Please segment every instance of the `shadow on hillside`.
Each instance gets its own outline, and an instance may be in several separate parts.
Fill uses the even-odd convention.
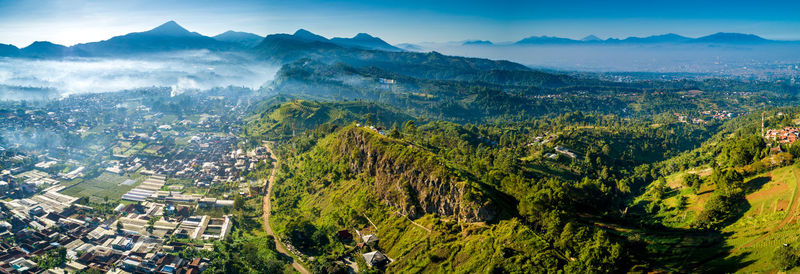
[[[744,193],[749,194],[755,192],[759,190],[767,183],[773,179],[769,176],[760,176],[755,178],[754,178],[744,183],[743,187]]]
[[[713,192],[713,189],[708,189],[710,190],[706,190],[701,192],[696,193],[697,196],[702,196],[700,195],[708,194]]]
[[[639,223],[637,228],[625,225],[600,225],[595,221],[594,226],[601,227],[618,236],[627,240],[628,244],[627,250],[632,256],[632,270],[636,272],[655,272],[698,273],[730,273],[751,265],[754,261],[746,259],[750,252],[745,252],[730,256],[733,252],[733,247],[726,244],[725,239],[733,234],[714,230],[706,230],[673,228]]]
[[[730,273],[754,263],[752,260],[747,260],[748,252],[739,253],[733,256],[734,247],[726,244],[725,239],[731,237],[733,233],[712,229],[703,229],[694,227],[689,224],[683,228],[675,228],[662,225],[670,215],[662,214],[658,215],[646,213],[646,205],[641,203],[631,208],[626,217],[611,217],[607,220],[602,220],[607,224],[599,226],[597,220],[593,225],[603,227],[628,240],[630,244],[629,251],[634,257],[635,270],[660,271],[686,273]],[[736,222],[750,209],[750,205],[742,198],[737,204],[737,211],[718,227],[724,227]],[[757,178],[747,182],[752,187],[758,187],[765,183],[763,179]],[[675,208],[664,209],[670,211]]]

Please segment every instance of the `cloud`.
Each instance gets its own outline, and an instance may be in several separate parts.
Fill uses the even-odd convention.
[[[71,94],[105,92],[156,86],[173,88],[173,92],[182,93],[189,90],[203,90],[216,87],[237,86],[257,89],[273,79],[278,67],[250,59],[245,56],[228,53],[213,53],[206,51],[192,51],[176,53],[162,54],[139,59],[77,58],[58,60],[41,60],[6,58],[0,58],[0,99],[13,99],[5,95],[30,89],[54,91],[58,97]]]

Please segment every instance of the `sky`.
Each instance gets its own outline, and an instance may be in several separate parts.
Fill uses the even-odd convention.
[[[328,37],[351,37],[360,32],[370,33],[392,43],[448,42],[477,39],[497,42],[514,41],[533,35],[559,36],[578,39],[593,34],[603,38],[637,36],[672,33],[695,37],[721,32],[753,33],[769,39],[788,40],[800,40],[800,1],[746,1],[662,0],[640,1],[554,0],[538,1],[497,0],[493,1],[455,0],[428,1],[424,0],[343,0],[335,1],[281,0],[277,1],[143,0],[114,1],[110,0],[0,0],[0,42],[23,47],[35,41],[49,41],[65,45],[102,40],[118,35],[150,29],[173,19],[189,30],[211,36],[230,30],[244,31],[264,35],[275,33],[291,33],[300,28]]]

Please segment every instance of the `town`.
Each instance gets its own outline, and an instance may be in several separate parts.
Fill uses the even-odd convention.
[[[33,106],[10,103],[0,111],[0,128],[4,133],[0,140],[0,232],[0,273],[66,273],[93,271],[113,273],[200,273],[208,266],[208,258],[183,258],[177,253],[185,249],[213,249],[212,242],[226,239],[232,229],[232,211],[239,199],[260,194],[265,183],[254,174],[269,167],[269,154],[261,144],[249,145],[240,137],[239,121],[249,101],[257,98],[247,90],[231,90],[226,97],[198,95],[174,97],[167,88],[135,91],[71,96]]]

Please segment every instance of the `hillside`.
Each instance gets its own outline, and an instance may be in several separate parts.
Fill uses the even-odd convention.
[[[396,139],[385,137],[369,129],[349,126],[327,136],[306,152],[296,157],[282,169],[274,196],[277,207],[274,219],[279,231],[291,238],[297,223],[309,222],[318,231],[356,230],[377,234],[380,240],[377,248],[395,260],[387,271],[484,271],[499,264],[504,255],[489,247],[496,243],[521,252],[518,256],[525,259],[548,248],[546,244],[531,236],[532,232],[515,220],[505,220],[488,225],[483,222],[496,220],[498,213],[497,203],[481,185],[445,164],[432,153]],[[334,238],[326,245],[297,246],[310,256],[323,252],[328,253],[334,250],[349,250],[347,242],[343,246]],[[505,265],[509,270],[524,266]],[[494,235],[489,242],[484,241],[489,234]],[[456,231],[463,231],[460,237]],[[513,239],[513,243],[503,243]]]
[[[394,260],[386,270],[391,272],[414,271],[453,272],[519,271],[568,269],[578,272],[594,269],[617,270],[629,267],[620,239],[580,222],[579,214],[598,214],[589,204],[599,205],[601,182],[587,181],[576,185],[554,178],[527,179],[529,166],[517,163],[525,145],[522,140],[491,126],[474,127],[435,121],[416,126],[414,120],[405,122],[398,130],[382,131],[352,124],[344,127],[326,124],[300,132],[282,142],[275,150],[284,163],[280,168],[273,192],[273,225],[277,234],[301,253],[300,258],[315,257],[315,262],[306,262],[311,269],[328,267],[343,256],[354,257],[360,268],[366,267],[359,254],[378,249]],[[311,114],[311,120],[327,120],[328,116],[311,113],[336,113],[320,105],[340,109],[347,106],[293,101],[274,108],[264,117],[298,113]],[[336,234],[343,230],[355,235],[377,234],[379,241],[376,246],[359,248],[363,240],[357,237],[352,241],[338,239]],[[253,136],[271,128],[250,124],[245,131]],[[563,168],[570,168],[568,164],[558,164]]]
[[[276,102],[271,105],[267,105],[255,110],[256,114],[248,118],[248,129],[251,134],[256,134],[261,137],[274,140],[286,139],[303,132],[314,129],[319,126],[326,125],[344,126],[356,122],[375,122],[386,127],[396,124],[401,124],[413,118],[409,116],[399,113],[387,106],[363,101],[339,102],[319,102],[303,100],[291,100],[284,102]]]
[[[800,210],[797,194],[800,181],[798,165],[793,161],[800,153],[800,146],[783,144],[780,151],[770,150],[769,146],[776,147],[780,145],[762,139],[757,133],[762,114],[758,113],[737,118],[722,125],[720,131],[697,148],[654,165],[664,177],[656,178],[630,202],[625,215],[613,224],[600,222],[619,236],[641,238],[649,243],[645,249],[651,255],[650,264],[660,264],[662,268],[674,271],[727,272],[741,272],[791,270],[798,265],[796,261],[780,259],[778,253],[784,251],[794,254],[796,250],[780,250],[783,245],[792,247],[799,243],[793,231],[799,228],[796,219]],[[779,128],[796,123],[797,108],[784,108],[764,110],[764,125],[768,128]]]

